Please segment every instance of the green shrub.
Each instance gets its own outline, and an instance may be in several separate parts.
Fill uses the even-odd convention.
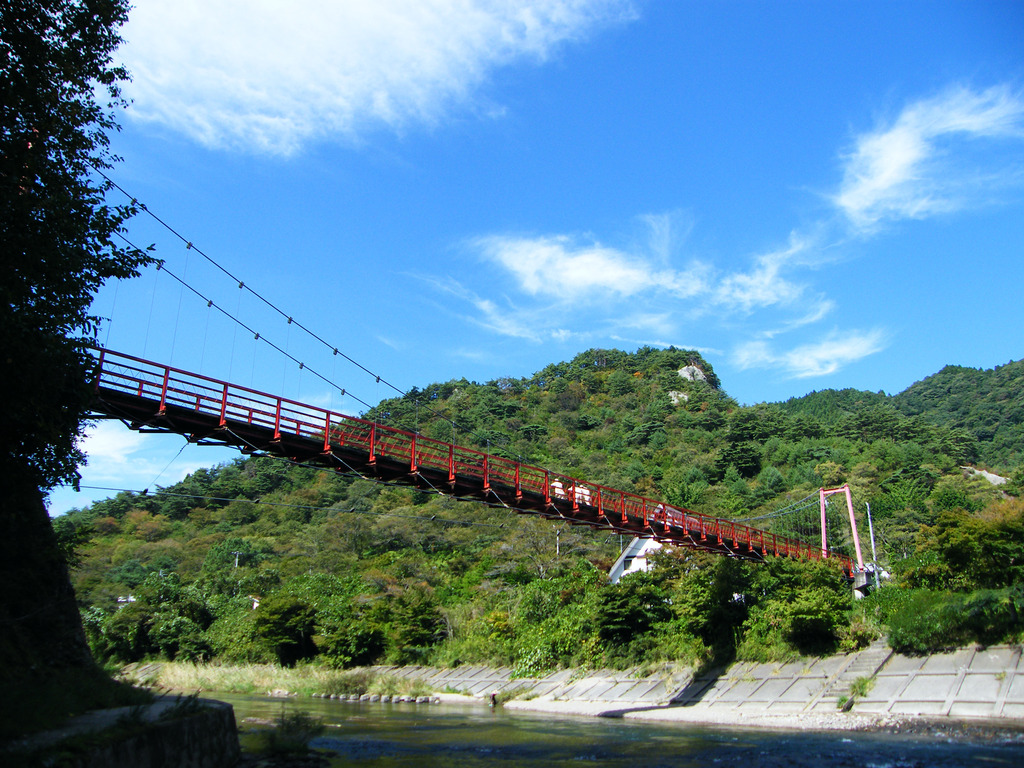
[[[838,644],[840,628],[847,625],[850,597],[826,589],[814,588],[802,592],[793,600],[785,605],[784,635],[787,641],[802,654],[814,654],[821,655],[834,652]]]
[[[268,663],[276,659],[273,652],[256,633],[254,622],[254,612],[248,599],[234,600],[232,605],[226,607],[217,619],[205,631],[204,638],[211,650],[211,655],[221,663],[233,664]]]
[[[956,613],[957,598],[951,593],[922,589],[913,590],[901,606],[888,617],[889,643],[898,653],[921,654],[954,647],[964,642],[965,638]]]
[[[370,669],[356,669],[332,674],[322,684],[322,693],[329,694],[350,694],[361,695],[369,692],[371,686],[378,675]]]
[[[287,712],[282,705],[282,712],[275,722],[275,727],[263,735],[264,751],[274,756],[293,755],[303,755],[311,752],[308,743],[326,730],[322,720],[302,711]]]
[[[782,604],[774,602],[769,602],[752,610],[743,625],[735,653],[737,660],[765,663],[790,661],[799,655],[786,639],[782,618],[776,609]]]
[[[865,648],[872,642],[882,636],[882,631],[877,622],[863,614],[855,614],[847,625],[840,627],[838,633],[840,650],[849,653]]]
[[[1013,642],[1019,639],[1024,631],[1024,584],[1018,584],[1001,590],[980,590],[963,596],[957,611],[965,631],[975,639],[984,644],[993,644],[1003,642]]]
[[[511,675],[511,679],[530,678],[542,677],[557,668],[557,661],[548,643],[542,641],[517,656]]]

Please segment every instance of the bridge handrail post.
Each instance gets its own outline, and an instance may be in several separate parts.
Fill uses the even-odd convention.
[[[226,426],[226,416],[229,386],[226,382],[223,384],[218,427],[222,427]]]
[[[106,350],[104,349],[100,349],[95,380],[95,391],[99,393],[103,370],[105,360]]]
[[[158,413],[162,414],[166,412],[166,399],[170,375],[170,367],[164,367],[164,371],[162,381],[160,400],[158,411]]]

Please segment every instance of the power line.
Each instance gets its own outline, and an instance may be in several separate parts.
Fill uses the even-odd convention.
[[[406,392],[344,353],[290,315],[235,275],[153,212],[143,203],[129,193],[101,169],[93,166],[94,170],[111,185],[127,197],[142,210],[183,243],[188,250],[193,250],[227,277],[238,284],[239,289],[246,290],[269,308],[316,340],[335,355],[340,356],[369,375],[375,378],[378,383],[383,383],[400,395],[405,396]]]
[[[202,293],[197,289],[166,267],[165,262],[159,261],[156,269],[165,273],[206,303],[208,308],[216,309],[226,317],[253,335],[255,340],[262,341],[279,353],[297,364],[301,370],[307,370],[333,388],[338,389],[342,396],[348,396],[368,408],[373,408],[370,404],[348,391],[304,363],[251,327],[243,321]],[[137,248],[124,234],[118,233],[119,237],[131,247]]]
[[[341,357],[375,379],[377,384],[383,384],[402,397],[407,397],[409,393],[368,368],[327,341],[255,290],[183,235],[128,192],[101,169],[93,167],[113,188],[118,190],[175,237],[185,244],[187,250],[194,251],[223,274],[238,284],[238,289],[247,291],[280,316],[318,342],[335,356]],[[207,303],[208,308],[215,308],[235,323],[253,334],[255,340],[262,340],[282,355],[298,365],[301,370],[308,370],[331,387],[340,391],[343,396],[347,395],[369,409],[375,407],[335,383],[263,336],[227,310],[221,307],[167,268],[164,259],[157,262],[157,271],[164,271],[183,286]],[[466,430],[454,420],[433,408],[428,404],[424,404],[424,408],[435,417],[449,424],[456,429],[461,429],[481,442],[488,442],[487,436]],[[116,233],[128,245],[137,250],[142,250],[121,233]]]

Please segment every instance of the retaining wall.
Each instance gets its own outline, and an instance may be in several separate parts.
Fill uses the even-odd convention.
[[[0,763],[13,766],[50,764],[59,757],[61,765],[70,768],[227,768],[236,764],[240,756],[238,733],[233,708],[227,703],[204,700],[195,709],[181,714],[169,713],[180,701],[175,697],[163,697],[154,704],[141,708],[126,707],[89,713],[68,722],[59,729],[34,736],[12,746],[9,752],[0,754]]]
[[[509,668],[463,667],[448,670],[425,667],[377,667],[377,671],[398,676],[421,679],[436,690],[487,698],[493,693],[514,693],[515,697],[608,704],[609,708],[675,706],[715,711],[736,710],[772,714],[849,711],[859,713],[1019,720],[1024,718],[1024,662],[1020,646],[1000,646],[964,649],[922,657],[909,657],[893,653],[884,643],[878,643],[856,653],[777,664],[737,663],[725,669],[711,670],[695,675],[692,670],[626,671],[599,670],[582,674],[574,670],[563,670],[541,678],[512,679]]]

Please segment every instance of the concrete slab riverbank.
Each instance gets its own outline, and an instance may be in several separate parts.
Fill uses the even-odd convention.
[[[827,728],[867,728],[921,718],[994,721],[1005,727],[1024,727],[1024,668],[1020,646],[963,649],[920,658],[895,654],[882,642],[855,653],[776,664],[737,663],[727,668],[700,672],[676,669],[578,672],[566,669],[541,678],[513,679],[508,668],[467,667],[445,670],[424,667],[378,668],[390,674],[423,680],[436,690],[487,701],[493,693],[510,697],[505,707],[538,711],[740,725]]]

